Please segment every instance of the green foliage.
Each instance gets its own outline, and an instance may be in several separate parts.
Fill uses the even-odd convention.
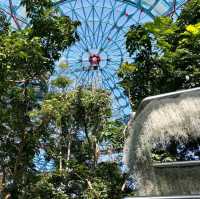
[[[152,46],[155,39],[155,48],[156,50],[160,50],[159,55],[163,50],[163,53],[167,54],[172,48],[176,38],[176,32],[178,31],[178,27],[176,23],[173,23],[173,21],[171,18],[167,17],[156,17],[153,22],[144,24],[144,27],[148,33],[152,35],[152,40],[151,38]]]
[[[64,89],[65,88],[72,82],[66,77],[64,76],[60,76],[54,80],[51,81],[53,82],[51,82],[53,86]]]
[[[6,16],[2,13],[0,13],[0,35],[4,33],[8,33],[7,32],[9,29],[9,23],[7,21]]]
[[[190,0],[192,1],[188,1],[185,5],[178,19],[178,26],[179,24],[180,28],[183,28],[183,30],[185,26],[191,24],[195,24],[199,22],[200,20],[200,1],[198,0]]]
[[[87,159],[87,155],[93,156],[93,160],[96,165],[97,158],[95,152],[96,154],[96,146],[102,131],[103,130],[107,120],[111,116],[110,99],[108,93],[102,90],[97,90],[93,91],[80,89],[66,93],[56,94],[49,95],[47,99],[43,103],[41,109],[38,111],[34,111],[30,114],[36,117],[40,117],[39,123],[41,123],[45,120],[47,122],[52,123],[52,121],[56,124],[56,128],[60,129],[60,142],[59,146],[62,147],[62,140],[68,140],[68,142],[64,142],[63,150],[63,154],[67,154],[64,152],[70,143],[70,145],[77,140],[76,139],[79,135],[81,131],[86,138],[85,142],[79,143],[81,148],[82,153],[84,153],[84,149],[86,150],[85,154]],[[57,158],[59,155],[60,151],[57,151]],[[56,138],[55,143],[59,142]],[[69,159],[69,157],[65,157],[64,159]],[[75,158],[78,154],[74,154]],[[84,157],[81,158],[84,159]]]
[[[103,163],[99,164],[95,170],[92,170],[84,165],[79,163],[71,162],[69,167],[71,168],[66,171],[46,173],[38,175],[38,179],[36,183],[32,183],[29,187],[30,191],[25,193],[26,194],[19,196],[23,199],[40,199],[44,198],[51,199],[66,199],[70,198],[87,199],[103,199],[112,198],[119,199],[123,198],[124,194],[121,190],[121,188],[124,182],[125,178],[119,171],[118,166],[114,163]]]
[[[113,121],[109,121],[106,125],[101,135],[100,140],[101,141],[103,142],[107,142],[107,147],[114,148],[112,149],[117,150],[121,151],[123,149],[125,140],[125,136],[123,132],[126,126],[119,121],[115,120]]]
[[[120,121],[109,121],[111,114],[111,107],[110,96],[106,91],[100,90],[79,89],[65,93],[49,94],[43,103],[40,109],[32,112],[31,115],[33,120],[39,123],[45,120],[47,125],[52,127],[50,138],[45,144],[45,149],[49,158],[53,158],[55,161],[55,167],[58,172],[58,178],[54,178],[55,173],[48,173],[48,182],[46,186],[52,191],[57,187],[58,190],[62,189],[62,193],[71,198],[80,198],[95,199],[112,198],[121,199],[127,193],[121,190],[126,179],[124,175],[122,175],[120,169],[117,164],[113,162],[109,163],[98,163],[98,159],[100,152],[99,146],[103,143],[107,142],[107,148],[112,148],[119,151],[122,150],[125,138],[123,134],[124,126]],[[38,189],[34,191],[39,195],[43,194]],[[64,179],[59,177],[64,175]],[[52,196],[52,198],[56,198],[56,196]],[[41,186],[39,182],[39,187]]]
[[[67,69],[68,68],[68,64],[66,60],[64,59],[60,60],[60,61],[58,66],[62,69]]]
[[[53,16],[49,10],[50,8],[43,5],[42,12],[39,13],[35,11],[34,16],[31,21],[30,27],[23,30],[13,31],[9,29],[9,25],[3,15],[0,15],[0,22],[1,26],[0,35],[0,93],[1,97],[0,102],[0,127],[1,131],[0,140],[0,168],[3,175],[3,198],[8,192],[14,198],[19,198],[27,186],[35,180],[36,176],[33,161],[33,157],[39,150],[42,140],[48,137],[48,131],[46,131],[46,125],[45,121],[37,125],[35,125],[29,116],[29,112],[40,106],[39,99],[47,90],[47,85],[48,79],[54,70],[54,62],[60,58],[60,54],[76,40],[75,35],[76,28],[78,24],[77,22],[72,22],[69,18],[65,17]],[[27,9],[34,9],[35,4],[32,2]],[[31,12],[30,10],[30,17],[32,17]],[[43,23],[47,23],[45,27]],[[39,22],[36,26],[36,21]],[[37,1],[41,3],[43,1]]]
[[[126,35],[127,39],[126,42],[127,50],[130,54],[131,56],[136,53],[136,57],[139,57],[140,53],[140,52],[145,53],[151,52],[152,45],[150,36],[143,26],[139,25],[137,26],[132,26],[129,31]]]
[[[189,139],[185,142],[177,141],[176,139],[172,138],[171,137],[170,143],[165,146],[160,145],[162,144],[157,144],[157,146],[153,148],[151,157],[153,161],[158,162],[164,162],[181,161],[194,160],[193,154],[192,156],[188,155],[188,152],[194,153],[194,156],[199,157],[200,155],[198,151],[200,141],[200,137],[196,138],[189,137]]]
[[[142,99],[148,96],[177,90],[185,88],[190,88],[198,86],[200,81],[199,52],[200,45],[199,26],[199,15],[200,1],[194,0],[187,3],[177,21],[173,22],[169,17],[157,17],[153,22],[147,23],[142,26],[140,25],[131,27],[126,36],[126,45],[132,59],[132,63],[123,63],[118,72],[118,74],[121,79],[120,83],[125,90],[125,94],[131,99],[133,109],[136,110]],[[194,12],[196,14],[190,14]]]
[[[40,0],[35,1],[29,0],[22,0],[21,3],[21,5],[25,7],[26,9],[27,16],[31,18],[38,17],[43,17],[45,12],[50,9],[51,9],[53,4],[51,0],[42,0],[38,1]]]
[[[176,161],[176,158],[170,154],[170,153],[163,149],[164,150],[154,150],[152,151],[152,155],[151,157],[153,161],[158,162],[169,162]]]
[[[0,170],[3,175],[3,187],[2,194],[5,199],[9,194],[12,199],[37,199],[48,198],[57,199],[80,198],[78,199],[122,198],[125,193],[121,189],[125,179],[116,163],[98,163],[100,152],[99,145],[103,142],[107,142],[114,148],[122,148],[125,136],[121,133],[124,127],[119,121],[109,121],[111,114],[111,107],[110,94],[103,90],[79,89],[65,93],[64,89],[70,84],[70,80],[63,76],[58,77],[52,84],[59,89],[62,89],[62,93],[47,93],[49,76],[54,72],[55,62],[59,60],[63,51],[75,42],[78,38],[76,34],[76,29],[79,23],[71,21],[69,17],[59,16],[58,12],[52,6],[52,1],[48,0],[33,1],[29,0],[21,0],[22,4],[26,9],[26,13],[30,20],[30,26],[22,30],[12,31],[4,15],[0,15],[0,127],[1,131],[0,138]],[[41,148],[46,152],[45,156],[46,160],[55,160],[55,170],[48,173],[41,173],[35,169],[33,160],[34,156],[40,152]],[[67,63],[61,62],[59,66],[63,69],[67,68]]]
[[[56,183],[53,179],[57,179],[60,184],[63,180],[63,176],[56,174],[53,175],[49,174],[44,174],[40,176],[40,180],[36,181],[38,182],[32,186],[31,187],[31,192],[27,192],[26,191],[25,196],[20,196],[27,199],[44,199],[42,198],[51,199],[67,199],[69,198],[68,195],[63,192],[63,190],[59,189],[58,188],[59,185],[57,184]],[[53,184],[52,182],[53,180]]]

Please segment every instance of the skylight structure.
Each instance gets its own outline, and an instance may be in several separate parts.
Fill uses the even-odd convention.
[[[69,69],[65,71],[58,69],[56,71],[57,75],[61,73],[69,76],[73,80],[73,88],[78,86],[107,89],[111,92],[113,100],[113,115],[119,118],[123,118],[131,112],[130,104],[127,98],[123,93],[123,89],[119,87],[118,82],[119,81],[116,73],[120,65],[124,62],[130,60],[125,47],[125,34],[131,25],[143,23],[150,21],[156,16],[167,15],[176,17],[180,12],[181,7],[187,0],[54,0],[54,6],[58,8],[60,14],[70,16],[73,20],[77,20],[81,22],[78,32],[80,39],[75,45],[65,51],[61,59],[57,64],[61,62],[65,62],[69,65]],[[14,29],[22,29],[29,25],[25,10],[20,4],[20,0],[0,0],[0,11],[7,15]]]

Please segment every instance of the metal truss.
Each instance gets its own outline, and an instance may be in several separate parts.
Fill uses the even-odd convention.
[[[131,111],[130,103],[118,84],[117,70],[122,63],[130,60],[125,47],[125,39],[124,37],[130,26],[130,25],[144,23],[152,20],[155,16],[168,15],[177,17],[176,16],[181,12],[179,11],[186,0],[54,0],[54,6],[58,8],[60,15],[65,15],[70,16],[73,20],[77,20],[81,22],[81,26],[78,28],[78,32],[80,39],[77,43],[65,51],[60,61],[65,60],[70,67],[66,72],[58,68],[55,75],[64,74],[70,77],[73,81],[73,88],[78,86],[96,88],[100,88],[108,90],[112,94],[113,104],[113,116],[116,118],[125,118]],[[20,4],[20,0],[2,0],[0,3],[0,11],[7,15],[14,29],[22,29],[29,25],[26,15],[25,10]]]

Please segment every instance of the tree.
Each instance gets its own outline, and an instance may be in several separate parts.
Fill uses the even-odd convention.
[[[21,2],[26,7],[28,16],[30,17],[30,26],[24,30],[14,31],[8,28],[8,23],[2,14],[0,18],[1,22],[0,39],[0,96],[0,127],[1,131],[0,140],[0,168],[3,174],[3,197],[9,195],[13,198],[24,198],[23,194],[26,187],[37,178],[34,167],[33,158],[40,148],[41,144],[41,140],[48,136],[45,130],[46,125],[45,121],[38,126],[34,125],[29,116],[29,112],[35,108],[40,106],[38,96],[47,91],[47,80],[54,70],[54,63],[61,56],[61,52],[70,46],[76,40],[75,36],[75,32],[78,22],[73,22],[67,17],[57,16],[50,2],[46,5],[45,1],[34,2],[25,0]]]
[[[87,152],[88,157],[84,157],[83,153],[79,158],[78,154],[74,153],[73,156],[75,156],[79,162],[88,158],[93,160],[93,166],[95,166],[97,162],[97,146],[99,138],[108,118],[111,116],[110,101],[108,94],[102,90],[91,91],[86,89],[80,89],[65,93],[60,93],[50,94],[46,100],[45,99],[40,110],[32,113],[32,115],[41,118],[40,123],[44,120],[56,125],[51,127],[55,128],[59,131],[54,133],[59,134],[60,141],[58,144],[58,140],[56,137],[55,144],[64,149],[57,153],[57,158],[61,152],[61,154],[66,161],[70,160],[73,139],[75,142],[80,135],[83,141],[85,137],[85,141],[82,144],[82,148],[83,147],[89,148]],[[79,147],[79,153],[83,152],[84,148],[81,151]],[[63,145],[67,144],[67,146]]]
[[[0,140],[0,170],[3,175],[3,198],[24,199],[53,198],[57,199],[72,198],[89,198],[93,199],[108,198],[120,198],[128,192],[122,192],[121,188],[124,183],[126,176],[121,173],[118,165],[114,162],[100,163],[98,162],[100,146],[104,141],[114,148],[118,146],[121,150],[125,135],[121,135],[123,126],[119,121],[109,121],[111,114],[111,108],[109,94],[103,90],[80,89],[65,93],[65,87],[70,84],[70,80],[63,76],[53,81],[54,86],[58,87],[61,92],[47,93],[48,87],[47,83],[50,76],[54,71],[55,63],[60,57],[65,50],[77,40],[76,29],[79,23],[71,21],[68,17],[60,16],[52,6],[52,2],[49,0],[34,1],[30,0],[21,0],[22,4],[26,9],[26,13],[30,20],[30,26],[22,30],[13,31],[10,26],[4,15],[0,15],[0,127],[1,131]],[[36,170],[36,166],[33,160],[36,154],[39,154],[41,149],[45,151],[45,157],[47,161],[53,159],[55,163],[53,172],[44,172]]]
[[[151,36],[145,28],[139,25],[137,26],[132,26],[127,35],[127,42],[126,40],[127,49],[131,56],[133,56],[134,62],[132,63],[123,63],[118,72],[118,74],[121,79],[120,83],[125,90],[125,94],[129,97],[131,103],[134,109],[136,108],[144,97],[151,95],[157,92],[156,86],[159,80],[158,79],[161,73],[160,69],[160,63],[157,59],[157,52],[153,50],[153,44]],[[155,90],[151,89],[154,88]]]
[[[183,28],[187,25],[194,24],[198,23],[200,20],[200,1],[198,0],[190,0],[192,1],[188,1],[187,3],[184,7],[184,8],[180,14],[179,18],[178,19],[178,25]]]
[[[186,88],[190,88],[198,86],[200,81],[199,52],[200,45],[199,44],[200,39],[199,34],[199,14],[199,6],[200,2],[197,0],[187,2],[179,18],[175,22],[168,17],[158,17],[152,22],[142,25],[132,26],[126,36],[126,44],[128,52],[133,59],[132,63],[123,63],[118,72],[119,76],[121,79],[120,83],[125,90],[125,94],[131,99],[133,109],[136,110],[142,99],[150,95],[154,95]],[[191,15],[194,11],[195,15]]]
[[[55,171],[48,175],[44,175],[39,182],[31,195],[36,194],[38,198],[42,197],[43,192],[40,187],[44,184],[51,193],[61,189],[64,195],[63,198],[88,198],[95,199],[115,197],[116,198],[120,198],[126,193],[121,190],[121,188],[126,178],[120,171],[119,167],[115,162],[105,163],[99,163],[98,161],[101,151],[100,147],[105,141],[109,151],[108,145],[116,149],[118,147],[121,151],[124,140],[122,132],[124,127],[120,122],[109,121],[111,114],[111,105],[109,93],[103,90],[97,90],[83,89],[79,88],[79,89],[68,92],[55,93],[49,94],[42,104],[41,109],[33,111],[31,114],[33,118],[38,124],[45,120],[47,125],[54,129],[52,134],[50,135],[51,139],[46,140],[43,146],[49,157],[55,160]],[[61,199],[60,192],[57,193]],[[55,198],[58,196],[53,196],[51,197]],[[52,81],[57,83],[57,80]]]
[[[121,80],[120,84],[124,87],[126,94],[131,99],[133,110],[137,110],[138,106],[143,98],[153,95],[200,86],[200,60],[199,56],[200,44],[200,26],[199,22],[200,2],[199,0],[192,0],[187,2],[177,20],[175,21],[168,17],[157,17],[152,22],[142,25],[132,26],[126,36],[126,44],[128,52],[132,58],[132,63],[123,63],[118,72],[119,76]],[[155,143],[155,147],[152,151],[152,158],[157,161],[166,161],[187,160],[195,157],[186,157],[186,151],[193,151],[198,148],[199,143],[199,139],[194,141],[191,137],[187,143],[183,143],[176,140],[172,137],[169,144],[164,147],[159,143]]]

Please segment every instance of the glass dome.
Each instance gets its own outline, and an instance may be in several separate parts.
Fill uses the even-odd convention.
[[[65,62],[69,65],[69,69],[66,71],[56,68],[56,74],[67,74],[73,81],[72,87],[81,86],[86,87],[90,86],[96,88],[101,88],[109,90],[112,94],[113,104],[113,116],[120,118],[125,118],[131,111],[130,104],[122,89],[118,84],[117,70],[122,63],[126,61],[131,61],[126,51],[124,36],[130,26],[134,24],[144,23],[151,20],[156,16],[167,15],[177,16],[179,13],[182,6],[187,0],[54,0],[54,6],[57,7],[61,15],[65,15],[70,16],[73,20],[77,20],[81,22],[78,32],[80,39],[77,43],[65,51],[58,64]],[[20,4],[20,0],[2,0],[0,3],[0,11],[7,15],[14,29],[22,29],[29,25],[25,10]]]

